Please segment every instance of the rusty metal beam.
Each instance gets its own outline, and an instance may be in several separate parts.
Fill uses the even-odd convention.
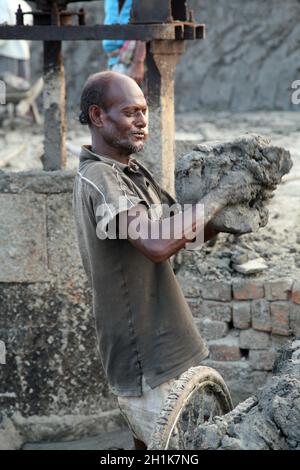
[[[186,22],[180,22],[182,23],[175,24],[175,38],[178,40],[187,40],[204,39],[206,35],[206,25],[204,24],[197,24]]]
[[[162,25],[158,24],[139,25],[127,24],[125,25],[98,25],[88,26],[84,25],[76,26],[55,26],[51,25],[31,26],[0,26],[0,39],[23,39],[30,40],[59,41],[90,40],[115,39],[135,39],[144,41],[148,41],[156,39],[175,39],[175,25],[169,24]]]
[[[66,26],[43,25],[39,26],[0,26],[0,39],[22,39],[31,40],[54,41],[97,40],[108,39],[133,39],[147,41],[164,39],[168,40],[175,39],[200,39],[205,37],[205,25],[200,24],[182,23],[175,23],[173,24],[156,24],[136,25],[132,24],[122,25]],[[195,35],[189,32],[194,29]]]
[[[149,115],[149,136],[148,151],[158,156],[155,165],[155,172],[159,179],[162,186],[174,195],[175,150],[174,148],[175,142],[174,95],[174,76],[177,63],[181,55],[184,51],[184,41],[152,41],[148,47],[147,54],[147,77],[148,93]]]

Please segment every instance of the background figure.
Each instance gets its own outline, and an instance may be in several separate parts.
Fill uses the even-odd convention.
[[[29,41],[25,40],[4,40],[0,39],[0,75],[7,73],[20,77],[28,81],[30,80],[30,52]],[[0,0],[0,24],[5,23],[9,25],[16,25],[16,17],[15,15],[19,5],[22,7],[23,12],[28,12],[33,10],[25,0]],[[27,14],[24,18],[24,24],[31,25],[32,23],[32,16]]]
[[[134,79],[140,85],[143,83],[145,70],[144,64],[146,53],[145,43],[141,41],[115,40],[103,40],[103,46],[108,58],[108,68],[115,71],[128,75]],[[105,18],[104,23],[108,25],[111,24],[127,24],[130,19],[130,12],[132,4],[132,0],[105,0],[104,2]]]

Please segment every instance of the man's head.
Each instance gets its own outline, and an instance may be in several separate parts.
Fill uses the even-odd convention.
[[[118,150],[123,154],[128,155],[142,150],[147,134],[148,117],[146,101],[142,91],[135,81],[127,76],[114,72],[101,72],[90,76],[86,82],[82,91],[80,107],[81,109],[79,119],[81,123],[89,125],[93,137],[99,141],[102,141],[106,147]]]

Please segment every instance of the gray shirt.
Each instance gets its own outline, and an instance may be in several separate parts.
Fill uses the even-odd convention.
[[[103,239],[101,234],[106,233],[108,225],[121,211],[126,211],[140,203],[144,204],[149,208],[151,204],[159,204],[150,217],[155,218],[165,217],[163,211],[159,209],[163,203],[170,206],[176,201],[156,183],[152,175],[140,162],[131,158],[128,165],[94,154],[88,146],[83,146],[74,187],[73,204],[80,252],[85,270],[92,286],[94,315],[101,359],[110,386],[113,393],[120,396],[142,396],[142,373],[149,386],[153,388],[179,375],[190,367],[197,365],[208,355],[207,349],[195,325],[192,314],[172,269],[170,262],[153,263],[138,250],[127,239]]]

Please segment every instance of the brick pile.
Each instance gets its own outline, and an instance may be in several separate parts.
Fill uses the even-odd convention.
[[[186,271],[178,273],[178,278],[190,306],[197,325],[208,346],[210,353],[207,363],[221,372],[229,386],[232,385],[234,398],[236,402],[243,398],[247,397],[247,380],[250,386],[249,395],[258,387],[264,384],[272,370],[277,350],[289,340],[300,335],[300,281],[288,278],[284,278],[272,281],[254,280],[212,281],[201,282]]]

